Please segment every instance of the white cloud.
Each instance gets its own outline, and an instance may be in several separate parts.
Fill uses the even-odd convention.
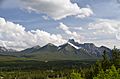
[[[90,23],[88,29],[93,31],[93,34],[98,35],[99,35],[106,36],[104,35],[110,36],[114,36],[112,35],[116,36],[117,39],[119,39],[120,37],[119,33],[120,35],[120,21],[112,20],[104,19],[100,19],[95,22],[93,23]]]
[[[82,13],[76,16],[78,18],[83,18],[88,17],[92,15],[93,15],[93,11],[89,8],[82,8],[81,11]]]
[[[119,41],[120,39],[120,28],[119,28],[116,34],[116,37]]]
[[[38,13],[44,13],[56,20],[59,20],[68,16],[78,16],[79,18],[83,17],[81,18],[86,17],[87,17],[93,14],[93,12],[89,7],[87,8],[81,8],[76,4],[78,3],[73,3],[69,0],[22,0],[22,1],[24,4],[25,8],[29,10],[30,11],[34,11]]]
[[[63,30],[64,32],[65,30],[65,33],[71,37],[72,38],[73,38],[78,42],[82,41],[80,40],[84,38],[79,34],[77,32],[73,32],[69,30],[69,27],[62,23],[61,22],[59,28]]]
[[[61,22],[59,28],[65,31],[68,31],[69,29],[69,27],[62,23]]]
[[[44,45],[48,43],[52,43],[56,45],[64,44],[63,43],[67,40],[64,40],[60,34],[51,34],[47,32],[40,30],[37,29],[37,30],[26,31],[25,28],[26,27],[22,27],[24,26],[17,24],[12,23],[14,22],[5,21],[5,19],[4,18],[0,18],[0,45],[9,47],[10,48],[24,49],[30,47],[37,45],[43,46]]]

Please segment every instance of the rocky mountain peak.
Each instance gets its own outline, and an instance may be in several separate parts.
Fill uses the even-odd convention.
[[[76,41],[73,39],[69,39],[68,42],[73,43]]]

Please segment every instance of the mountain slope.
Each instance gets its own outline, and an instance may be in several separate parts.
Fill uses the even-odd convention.
[[[38,46],[34,46],[34,47],[23,50],[19,52],[15,52],[13,51],[11,52],[4,48],[5,49],[1,48],[0,51],[2,51],[2,53],[0,53],[0,54],[5,55],[14,56],[18,58],[27,58],[33,60],[45,61],[48,60],[46,61],[57,60],[77,60],[92,59],[97,59],[101,58],[104,50],[106,50],[107,51],[109,56],[111,56],[111,49],[108,48],[104,46],[98,47],[96,46],[92,43],[87,43],[81,44],[77,42],[74,41],[74,39],[70,39],[67,43],[64,44],[59,46],[55,46],[54,44],[49,43],[46,45],[42,47]]]
[[[32,52],[25,56],[26,58],[27,56],[37,60],[76,60],[91,59],[97,59],[101,58],[104,50],[106,50],[109,54],[111,51],[109,48],[101,46],[102,47],[96,47],[93,43],[89,43],[79,44],[79,43],[74,41],[74,39],[70,39],[68,42],[60,46],[56,46],[50,43],[40,48],[35,51]]]

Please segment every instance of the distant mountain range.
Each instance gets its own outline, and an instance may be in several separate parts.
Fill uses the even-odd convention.
[[[67,43],[64,44],[59,46],[55,46],[55,45],[50,43],[42,47],[38,46],[33,46],[35,47],[30,48],[20,51],[16,51],[11,49],[7,49],[4,47],[0,47],[0,55],[3,56],[4,54],[4,58],[6,56],[16,57],[18,59],[22,59],[20,58],[24,59],[35,60],[44,61],[65,60],[82,60],[89,59],[87,60],[92,59],[100,59],[102,57],[104,49],[106,52],[107,50],[108,56],[111,56],[111,49],[108,48],[104,46],[98,47],[93,44],[94,43],[89,43],[79,44],[79,43],[74,41],[74,39],[69,39]]]

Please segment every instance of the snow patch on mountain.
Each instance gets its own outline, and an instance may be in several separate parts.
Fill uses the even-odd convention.
[[[76,46],[73,44],[69,42],[67,43],[76,49],[80,49],[81,47]]]

